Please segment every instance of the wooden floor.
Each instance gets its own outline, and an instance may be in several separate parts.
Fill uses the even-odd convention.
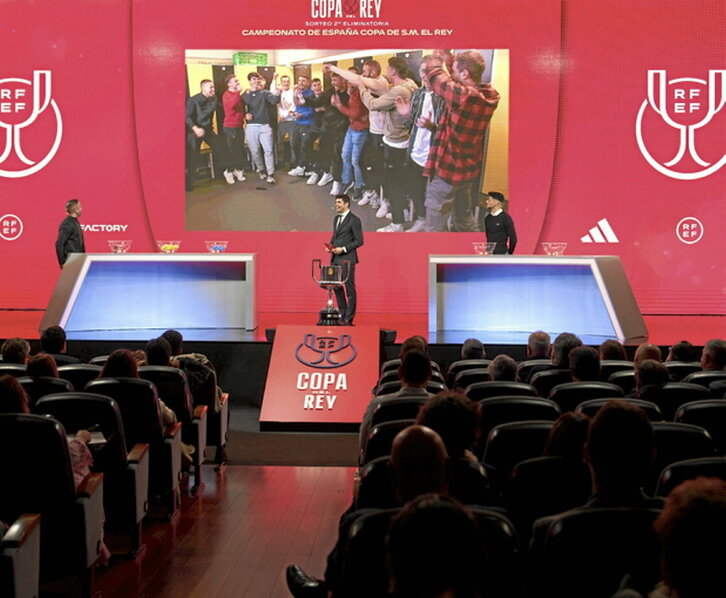
[[[204,486],[196,499],[183,490],[181,513],[171,524],[158,521],[145,524],[143,536],[148,550],[134,561],[117,560],[108,568],[98,570],[96,586],[105,598],[149,597],[260,598],[291,598],[285,583],[284,568],[291,563],[301,564],[311,575],[322,577],[327,555],[335,543],[339,516],[350,505],[354,468],[327,467],[232,466],[217,475],[210,465],[203,468]]]

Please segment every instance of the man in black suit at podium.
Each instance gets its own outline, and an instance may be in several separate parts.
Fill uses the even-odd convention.
[[[353,325],[356,309],[355,265],[358,261],[357,248],[363,245],[363,237],[361,221],[355,214],[350,211],[350,199],[347,194],[336,195],[334,208],[337,213],[334,222],[334,230],[330,243],[331,247],[327,250],[332,254],[331,264],[349,263],[349,275],[344,289],[336,288],[335,292],[341,316],[341,325]]]

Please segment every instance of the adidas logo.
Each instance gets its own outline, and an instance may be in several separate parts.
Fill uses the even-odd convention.
[[[585,235],[580,238],[581,243],[619,243],[619,240],[608,222],[605,218],[598,221],[596,226],[590,229],[588,234]]]

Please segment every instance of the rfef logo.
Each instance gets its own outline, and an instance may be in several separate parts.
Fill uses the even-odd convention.
[[[17,216],[13,214],[7,214],[0,217],[0,237],[5,240],[9,241],[13,241],[20,237],[23,231],[23,224],[21,219]]]
[[[301,364],[320,369],[327,369],[341,367],[351,362],[355,359],[357,352],[351,341],[351,337],[348,333],[337,336],[318,336],[314,334],[305,334],[303,342],[298,345],[295,350],[295,357]]]
[[[726,153],[713,157],[699,153],[699,139],[706,133],[705,128],[726,104],[726,70],[710,70],[708,81],[694,78],[679,78],[668,81],[665,70],[648,70],[647,99],[643,101],[636,118],[636,138],[640,151],[651,166],[659,172],[674,179],[693,180],[709,176],[726,164]],[[676,133],[674,140],[665,147],[660,127],[671,127]],[[660,155],[669,151],[667,159],[655,159],[654,154]],[[653,140],[654,136],[661,138],[657,144]],[[725,144],[722,136],[716,143]]]
[[[696,217],[686,217],[679,221],[676,227],[676,233],[679,240],[685,244],[694,244],[699,242],[703,236],[704,230],[703,224]]]
[[[0,79],[0,176],[11,178],[20,178],[28,176],[40,170],[50,162],[56,154],[62,138],[62,119],[58,106],[52,98],[51,81],[51,71],[39,70],[33,72],[33,80],[14,78]]]

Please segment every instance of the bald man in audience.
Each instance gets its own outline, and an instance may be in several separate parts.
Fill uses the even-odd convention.
[[[650,343],[642,343],[636,350],[634,357],[634,364],[637,365],[641,361],[648,359],[652,359],[658,361],[662,361],[662,354],[660,349],[657,345]]]
[[[551,339],[550,335],[542,331],[535,331],[529,335],[526,351],[527,359],[548,359],[550,356],[550,347]]]

